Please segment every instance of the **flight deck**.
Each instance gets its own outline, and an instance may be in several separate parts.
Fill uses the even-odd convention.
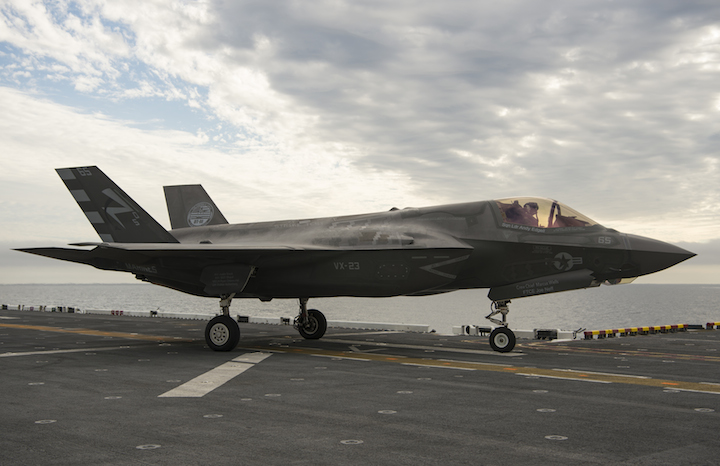
[[[493,352],[486,337],[330,328],[321,340],[305,340],[290,326],[240,323],[241,338],[237,348],[229,352],[210,351],[202,337],[205,322],[177,319],[1,310],[0,315],[0,389],[4,397],[0,425],[0,464],[410,464],[717,464],[720,451],[720,330],[701,330],[617,338],[564,341],[519,340],[512,353]]]

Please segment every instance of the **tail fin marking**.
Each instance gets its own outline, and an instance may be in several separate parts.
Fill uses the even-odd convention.
[[[164,188],[165,196],[172,229],[202,226],[227,224],[228,222],[202,186],[198,184],[196,185],[188,185],[166,186]]]
[[[158,223],[97,167],[84,167],[57,169],[56,171],[88,219],[104,242],[141,243],[177,243],[178,241]]]

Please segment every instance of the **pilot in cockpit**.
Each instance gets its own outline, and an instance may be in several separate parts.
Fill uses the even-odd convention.
[[[537,202],[527,202],[523,207],[525,224],[528,225],[537,227],[539,225],[538,216],[538,210],[539,208]]]
[[[503,220],[511,224],[522,225],[546,229],[551,228],[588,227],[598,225],[594,221],[563,204],[550,199],[525,197],[509,198],[495,200],[501,211]]]
[[[507,220],[512,223],[537,227],[539,225],[538,216],[538,202],[527,202],[521,207],[517,199],[513,203],[504,209]]]

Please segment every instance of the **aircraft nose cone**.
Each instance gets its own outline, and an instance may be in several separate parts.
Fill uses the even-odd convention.
[[[645,237],[627,234],[627,238],[632,262],[639,268],[639,275],[644,275],[663,270],[695,256],[696,254],[671,244],[661,241]]]

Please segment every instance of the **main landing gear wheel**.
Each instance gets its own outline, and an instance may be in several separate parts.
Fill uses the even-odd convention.
[[[207,324],[205,331],[205,339],[208,346],[215,351],[231,351],[237,346],[240,336],[240,330],[236,321],[229,316],[222,315],[214,318]]]
[[[302,323],[300,318],[297,323],[297,329],[301,336],[306,339],[320,339],[325,333],[327,329],[327,321],[324,315],[319,311],[315,309],[307,310],[307,316]]]
[[[489,341],[491,348],[495,351],[504,353],[512,351],[516,342],[516,337],[512,331],[506,327],[499,327],[492,330]]]

